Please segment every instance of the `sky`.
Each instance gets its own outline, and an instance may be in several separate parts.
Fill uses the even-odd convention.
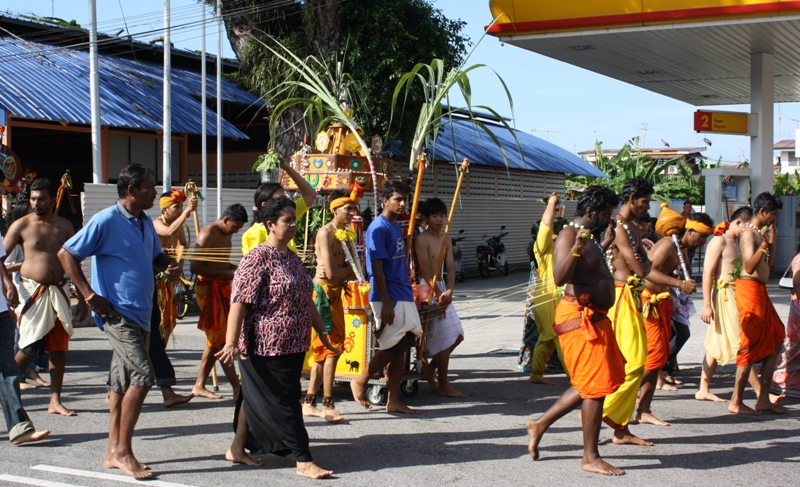
[[[504,80],[512,94],[514,123],[517,129],[526,131],[575,153],[592,149],[596,140],[602,141],[605,149],[619,148],[629,139],[640,136],[645,147],[663,147],[662,139],[674,147],[702,147],[704,136],[713,142],[704,154],[714,161],[721,157],[724,162],[735,163],[749,158],[749,137],[725,135],[697,134],[692,130],[694,106],[509,45],[503,45],[497,38],[486,36],[476,48],[468,64],[485,64],[493,70],[481,69],[470,73],[474,105],[488,105],[503,115],[512,116],[512,111],[497,76]],[[163,28],[164,0],[98,0],[98,30],[112,34],[122,29],[131,34],[145,33]],[[88,2],[84,0],[25,0],[0,0],[0,10],[14,13],[53,16],[88,26]],[[464,20],[467,24],[464,31],[474,43],[482,37],[484,27],[492,20],[487,0],[433,0],[448,18]],[[175,47],[199,50],[201,45],[201,8],[196,0],[171,0],[173,26],[188,24],[171,35]],[[775,140],[792,139],[800,121],[800,103],[784,103],[775,106]],[[208,13],[207,46],[209,52],[216,53],[216,27]],[[749,105],[729,105],[703,108],[748,112]],[[227,38],[223,37],[223,56],[234,58]],[[145,42],[161,33],[149,33],[136,38]],[[430,62],[421,58],[415,62]],[[458,105],[457,95],[452,104]]]

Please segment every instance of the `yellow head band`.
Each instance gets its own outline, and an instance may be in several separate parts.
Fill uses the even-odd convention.
[[[705,234],[706,235],[710,235],[714,234],[714,228],[698,221],[687,219],[685,225],[686,230],[693,230],[699,233]]]
[[[338,198],[334,200],[330,203],[330,209],[332,213],[338,208],[350,203],[358,205],[360,201],[363,196],[364,190],[361,186],[357,184],[352,184],[352,190],[349,196],[345,197]]]
[[[173,189],[169,196],[165,196],[160,198],[159,203],[160,209],[164,209],[169,207],[175,204],[182,204],[188,198],[183,190]]]

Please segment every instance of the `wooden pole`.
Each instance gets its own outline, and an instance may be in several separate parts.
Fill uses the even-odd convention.
[[[407,263],[410,259],[410,256],[413,243],[414,232],[416,228],[416,224],[415,221],[417,213],[422,182],[425,168],[425,164],[423,155],[421,152],[418,158],[418,171],[410,216],[409,223],[406,246],[406,255]]]
[[[449,213],[444,235],[435,267],[434,266],[432,282],[430,285],[430,292],[427,304],[431,307],[435,294],[435,288],[445,254],[451,225],[463,181],[464,174],[468,173],[469,160],[465,158],[460,168],[460,172]],[[423,358],[423,362],[427,368],[427,362],[425,358],[426,348],[426,343],[427,325],[430,319],[430,315],[432,311],[429,309],[425,311],[425,315],[423,321],[423,333],[420,340],[419,351],[419,356]]]

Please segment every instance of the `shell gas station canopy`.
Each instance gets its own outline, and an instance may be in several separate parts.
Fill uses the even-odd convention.
[[[772,188],[773,103],[800,101],[800,1],[745,0],[489,0],[491,15],[498,20],[489,30],[490,34],[509,44],[607,76],[696,106],[750,104],[758,126],[751,136],[751,156],[753,195]]]

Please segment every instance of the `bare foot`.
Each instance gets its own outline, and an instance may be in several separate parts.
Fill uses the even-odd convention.
[[[671,391],[678,391],[678,388],[673,386],[668,383],[664,382],[657,385],[656,387],[658,390]]]
[[[152,477],[152,473],[147,471],[146,468],[131,455],[123,457],[112,456],[111,461],[114,467],[119,469],[128,476],[138,479],[146,479]]]
[[[164,407],[169,408],[188,403],[190,401],[194,398],[194,394],[186,395],[182,395],[174,393],[168,397],[164,396]]]
[[[661,420],[650,413],[644,412],[637,412],[636,418],[630,422],[632,423],[645,424],[649,424],[659,426],[670,426],[669,423]]]
[[[526,429],[529,435],[529,447],[528,445],[529,452],[533,460],[535,461],[539,459],[538,445],[544,432],[540,428],[539,423],[535,420],[531,419],[526,422]]]
[[[735,404],[731,403],[728,407],[728,411],[732,413],[738,414],[751,415],[759,415],[762,413],[751,408],[747,406],[743,403],[739,404]]]
[[[467,394],[462,393],[454,388],[448,384],[446,384],[440,388],[440,389],[437,393],[441,396],[457,398],[466,398]]]
[[[334,408],[329,407],[325,407],[322,411],[322,415],[328,422],[333,423],[340,423],[346,419],[340,415]]]
[[[192,391],[192,395],[195,397],[201,397],[211,399],[222,399],[223,395],[216,394],[210,391],[204,387],[200,388],[196,387]]]
[[[320,479],[330,477],[334,472],[329,470],[324,470],[319,467],[313,463],[297,463],[297,475],[303,477],[314,479]]]
[[[12,444],[16,445],[20,445],[24,443],[36,442],[42,440],[48,436],[51,432],[51,430],[36,431],[32,430],[19,436],[12,440]]]
[[[34,379],[35,381],[39,386],[48,388],[51,385],[50,382],[46,381],[39,376]]]
[[[603,460],[599,458],[592,462],[582,461],[581,466],[582,469],[591,473],[613,476],[620,476],[625,474],[624,470],[614,467]]]
[[[393,403],[387,403],[386,412],[391,413],[399,413],[415,415],[421,414],[419,412],[410,408],[401,402],[397,401],[399,402]]]
[[[428,383],[432,391],[437,392],[439,391],[439,384],[437,379],[435,376],[433,368],[429,365],[424,367],[423,377]]]
[[[50,387],[50,382],[45,381],[40,375],[39,373],[32,369],[28,369],[26,374],[26,378],[29,379],[34,380],[39,386],[44,387]]]
[[[112,455],[108,454],[103,463],[104,468],[110,469],[114,469],[119,468],[114,463],[112,460]],[[148,470],[150,470],[150,467],[144,463],[138,462],[141,469]]]
[[[683,381],[677,379],[670,375],[666,375],[663,379],[667,384],[676,385],[683,385]]]
[[[786,397],[785,394],[778,395],[772,394],[770,394],[770,402],[773,404],[777,404],[782,401]]]
[[[539,378],[530,377],[529,380],[530,383],[535,384],[550,385],[554,385],[554,382],[543,378],[539,379]]]
[[[262,463],[244,451],[239,453],[235,454],[229,449],[225,455],[226,460],[230,461],[234,463],[240,463],[249,466],[262,466]]]
[[[367,409],[371,409],[372,408],[366,397],[366,393],[365,386],[358,381],[354,379],[350,384],[354,400],[363,407]]]
[[[787,408],[780,406],[771,402],[769,402],[765,405],[757,403],[755,409],[759,412],[770,412],[776,414],[785,414],[788,410]]]
[[[19,385],[21,391],[30,390],[36,389],[36,386],[26,382],[27,381],[21,381]]]
[[[310,404],[304,403],[302,406],[302,415],[305,417],[324,417],[323,412],[318,409],[314,406]]]
[[[703,401],[724,402],[728,401],[719,397],[714,394],[707,391],[698,390],[695,395],[696,400]]]
[[[48,414],[59,414],[63,416],[77,416],[77,413],[67,408],[61,403],[55,403],[51,402],[48,408]]]
[[[643,439],[636,436],[625,430],[615,430],[613,439],[613,443],[619,445],[626,445],[649,446],[653,446],[654,443]]]

